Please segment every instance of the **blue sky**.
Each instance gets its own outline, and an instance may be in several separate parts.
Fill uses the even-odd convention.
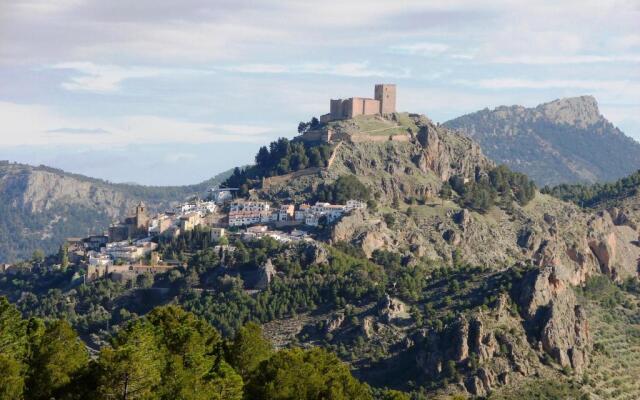
[[[327,112],[329,97],[372,96],[375,82],[398,83],[398,109],[422,113],[439,122],[482,108],[516,104],[531,106],[563,97],[591,94],[597,98],[602,113],[628,135],[640,140],[640,0],[493,1],[467,0],[346,1],[148,0],[23,0],[0,3],[0,159],[47,165],[114,181],[164,185],[196,183],[232,166],[250,163],[258,146],[280,136],[293,137],[298,122]]]

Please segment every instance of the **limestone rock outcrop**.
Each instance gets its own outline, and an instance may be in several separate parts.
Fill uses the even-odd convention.
[[[618,222],[625,221],[626,217],[622,217],[620,211],[615,210],[612,212],[602,211],[595,216],[589,223],[588,244],[596,259],[602,273],[617,281],[621,281],[629,277],[637,277],[639,272],[640,248],[637,244],[638,236],[638,231],[627,223],[616,224],[611,216],[614,216]]]
[[[257,281],[255,285],[255,289],[260,290],[266,290],[271,282],[276,273],[275,267],[273,265],[271,259],[267,259],[265,263],[258,268],[258,277]]]
[[[551,356],[559,364],[563,367],[571,367],[578,373],[582,372],[589,362],[589,353],[592,345],[587,318],[583,309],[577,304],[575,295],[571,287],[564,281],[558,278],[553,267],[548,267],[541,270],[534,270],[526,276],[520,289],[520,296],[519,301],[529,332],[534,339],[540,341],[543,350]]]
[[[405,319],[409,318],[406,306],[403,302],[397,299],[393,298],[386,294],[385,296],[380,302],[378,306],[378,313],[382,320],[388,323],[392,322],[399,319]]]
[[[365,210],[358,210],[352,214],[344,217],[334,228],[332,234],[332,240],[335,242],[346,241],[353,242],[359,245],[368,257],[377,249],[385,249],[391,247],[394,243],[390,231],[382,220],[370,218]]]
[[[325,332],[329,333],[333,332],[339,328],[340,328],[343,323],[345,319],[345,315],[342,313],[338,313],[326,321],[325,330]]]
[[[509,298],[501,296],[491,311],[477,313],[469,317],[461,316],[450,325],[439,332],[433,331],[421,331],[413,339],[416,344],[416,362],[423,372],[432,379],[440,377],[446,372],[445,365],[453,363],[457,368],[466,369],[467,373],[463,383],[466,390],[475,396],[484,396],[500,385],[509,381],[509,376],[516,373],[526,377],[536,372],[537,358],[527,342],[525,330],[518,318],[512,315],[508,309]],[[508,331],[503,330],[505,326],[510,327]]]

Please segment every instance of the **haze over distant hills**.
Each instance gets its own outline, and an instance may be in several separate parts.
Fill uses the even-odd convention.
[[[502,163],[517,171],[525,173],[532,178],[540,185],[553,185],[562,183],[610,181],[618,179],[640,169],[640,143],[627,136],[600,114],[596,99],[590,95],[556,100],[533,108],[527,108],[520,106],[500,106],[493,110],[485,109],[453,119],[445,123],[447,127],[458,130],[471,137],[480,144],[485,154],[498,163]]]

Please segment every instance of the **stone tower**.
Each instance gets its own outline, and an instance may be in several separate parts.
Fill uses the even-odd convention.
[[[387,114],[396,112],[396,84],[376,84],[374,92],[374,98],[380,102],[380,114]]]
[[[136,208],[135,214],[136,226],[137,231],[147,231],[149,224],[149,218],[146,211],[146,207],[143,202],[140,202]]]

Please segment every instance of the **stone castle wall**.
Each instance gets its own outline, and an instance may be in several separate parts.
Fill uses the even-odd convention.
[[[348,119],[356,116],[363,115],[390,114],[396,112],[396,86],[393,84],[376,84],[374,91],[374,99],[370,98],[354,97],[346,99],[330,99],[330,112],[320,117],[321,122],[328,122],[333,120]]]
[[[363,99],[363,111],[362,115],[373,115],[378,114],[381,106],[379,101],[374,99]]]

